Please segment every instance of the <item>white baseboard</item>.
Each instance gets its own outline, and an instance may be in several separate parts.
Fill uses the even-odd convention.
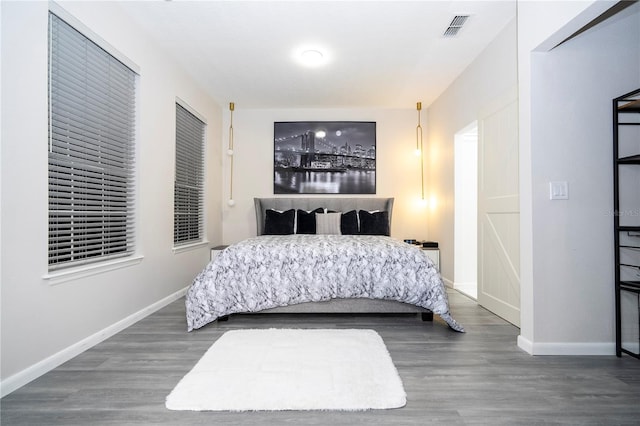
[[[615,355],[615,345],[613,342],[609,343],[593,342],[571,343],[567,342],[541,343],[535,343],[519,335],[517,340],[517,344],[519,348],[532,355],[553,355],[576,356],[596,355],[597,356],[608,356]]]
[[[517,340],[517,346],[524,351],[531,355],[533,355],[533,343],[529,340],[525,338],[521,335],[518,335]]]
[[[477,282],[455,282],[454,284],[454,288],[472,287],[477,287]]]
[[[453,289],[454,288],[454,284],[452,280],[449,279],[442,276],[443,281],[446,287]]]
[[[472,299],[477,301],[477,283],[473,282],[466,282],[460,283],[456,282],[453,286],[454,289]]]
[[[166,306],[176,300],[185,295],[188,287],[186,287],[137,312],[78,342],[35,364],[11,376],[0,382],[0,397],[4,397],[14,391],[66,362],[90,348],[116,334],[142,319]]]

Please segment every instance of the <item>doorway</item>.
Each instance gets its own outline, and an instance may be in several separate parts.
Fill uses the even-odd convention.
[[[454,289],[477,301],[477,260],[478,182],[478,126],[477,121],[470,124],[455,134],[454,145],[454,276]]]

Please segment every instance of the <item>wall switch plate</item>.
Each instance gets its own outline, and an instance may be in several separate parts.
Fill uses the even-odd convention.
[[[564,181],[549,182],[550,192],[550,200],[565,200],[569,199],[568,182]]]

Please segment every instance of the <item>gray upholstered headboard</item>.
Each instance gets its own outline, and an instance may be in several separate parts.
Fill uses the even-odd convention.
[[[308,211],[321,207],[340,212],[346,212],[352,210],[365,210],[370,211],[377,210],[389,212],[389,224],[391,224],[391,217],[394,198],[254,198],[256,217],[257,231],[257,235],[263,235],[264,229],[265,213],[267,209],[272,209],[282,211],[290,209],[300,209]]]

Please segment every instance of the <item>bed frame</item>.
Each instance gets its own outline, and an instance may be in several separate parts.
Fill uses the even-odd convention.
[[[377,210],[389,212],[389,221],[391,226],[391,216],[394,198],[254,198],[257,230],[257,235],[262,235],[264,231],[265,211],[271,209],[282,211],[290,209],[300,209],[308,211],[321,207],[340,212],[346,212],[352,210],[365,210],[370,211]],[[259,313],[420,313],[423,321],[433,321],[433,313],[426,309],[413,305],[390,300],[358,299],[335,299],[323,302],[312,302],[274,308],[261,311]]]

